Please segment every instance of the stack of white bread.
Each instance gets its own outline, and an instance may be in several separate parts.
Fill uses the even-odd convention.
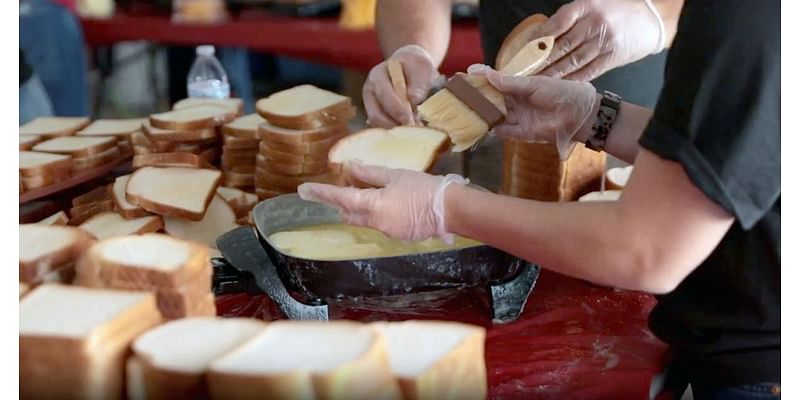
[[[239,399],[267,398],[274,399],[483,399],[486,395],[486,371],[483,352],[485,332],[483,328],[458,323],[425,321],[364,324],[348,321],[335,321],[327,323],[304,321],[281,321],[269,323],[247,319],[188,318],[169,322],[142,335],[133,344],[133,355],[127,364],[128,396],[132,399],[181,398]]]
[[[112,136],[77,136],[75,135],[89,124],[89,119],[84,117],[40,117],[20,127],[19,148],[20,193],[26,191],[44,187],[66,179],[77,173],[117,161],[129,150],[129,145]]]
[[[262,199],[296,191],[297,186],[305,182],[331,182],[328,170],[328,152],[337,141],[349,133],[348,121],[355,116],[355,110],[349,98],[309,85],[303,85],[279,92],[257,102],[256,107],[258,112],[266,121],[257,128],[260,141],[259,153],[256,158],[255,179],[256,194]]]
[[[159,324],[162,320],[153,294],[144,292],[105,290],[55,284],[46,284],[35,289],[20,300],[19,309],[19,375],[20,399],[120,399],[124,397],[125,363],[131,342],[143,332]]]
[[[141,134],[142,125],[147,121],[143,118],[133,118],[129,119],[100,119],[94,121],[83,129],[76,133],[77,136],[110,137],[117,139],[117,143],[122,157],[126,158],[133,155],[132,136],[137,132]]]
[[[214,296],[211,290],[213,273],[206,247],[196,243],[180,240],[161,234],[146,234],[130,236],[117,237],[100,241],[94,244],[82,255],[77,264],[75,283],[83,286],[123,290],[146,291],[155,293],[159,311],[165,319],[172,319],[193,316],[213,316],[216,312]]]
[[[257,127],[265,120],[257,114],[250,114],[239,118],[222,126],[221,130],[223,138],[222,156],[221,166],[223,173],[223,185],[228,187],[243,188],[253,188],[256,163],[256,157],[260,143],[257,134]]]
[[[239,99],[194,99],[190,98],[176,102],[171,111],[149,115],[149,120],[142,125],[142,133],[134,134],[132,138],[134,153],[138,155],[160,153],[185,153],[197,155],[210,163],[214,163],[218,157],[218,147],[219,141],[218,128],[223,124],[231,121],[242,113],[244,103]]]

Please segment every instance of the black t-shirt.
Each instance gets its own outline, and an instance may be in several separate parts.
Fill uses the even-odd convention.
[[[479,20],[485,64],[494,65],[494,61],[501,45],[508,33],[520,22],[527,17],[538,13],[551,16],[563,5],[571,0],[484,0],[479,3]],[[622,96],[629,102],[652,108],[656,103],[663,81],[663,73],[666,57],[666,51],[656,55],[649,56],[639,61],[610,71],[592,81],[593,85],[599,90],[610,90]]]
[[[639,142],[643,147],[663,157],[680,163],[693,183],[709,198],[733,215],[736,221],[710,256],[671,293],[661,297],[650,318],[650,328],[676,352],[676,366],[685,370],[691,383],[712,388],[762,382],[780,383],[780,4],[779,0],[690,0],[685,3],[679,23],[678,33],[668,57],[664,87],[653,117]]]

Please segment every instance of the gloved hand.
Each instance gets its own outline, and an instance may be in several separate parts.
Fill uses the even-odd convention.
[[[539,72],[539,75],[583,81],[589,81],[612,69],[641,59],[651,54],[659,53],[665,48],[666,36],[663,19],[649,0],[576,0],[561,7],[549,20],[536,30],[533,38],[545,36],[555,36],[556,40],[552,51],[546,63],[548,67]]]
[[[473,65],[467,70],[471,74],[484,74],[491,85],[504,95],[507,112],[504,122],[494,127],[492,133],[501,137],[529,142],[548,143],[556,144],[561,159],[567,159],[575,144],[574,138],[581,129],[586,129],[586,123],[590,128],[597,111],[596,106],[599,102],[599,96],[591,83],[538,76],[514,76],[502,74],[484,65]]]
[[[411,104],[396,94],[392,85],[388,70],[386,60],[372,68],[363,87],[362,92],[368,123],[373,126],[388,128],[398,125],[410,125],[415,123],[414,106],[425,100],[426,96],[432,87],[444,80],[437,70],[436,66],[427,51],[418,45],[408,45],[400,48],[393,53],[390,58],[398,61],[402,65],[407,87],[407,97]]]
[[[356,178],[381,188],[361,189],[314,183],[304,183],[298,187],[298,193],[302,199],[326,203],[339,208],[345,223],[377,229],[391,237],[404,240],[423,240],[437,235],[447,243],[451,244],[454,239],[453,235],[446,232],[444,220],[444,193],[448,185],[452,183],[467,184],[467,180],[457,175],[435,176],[416,171],[386,168],[353,163],[349,163],[345,166]]]

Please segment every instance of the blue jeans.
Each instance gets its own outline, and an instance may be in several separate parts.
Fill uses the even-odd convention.
[[[731,387],[711,391],[692,385],[693,400],[780,400],[780,384],[762,383],[759,384],[754,384]]]
[[[20,48],[24,49],[26,61],[40,78],[52,104],[53,114],[61,116],[87,116],[89,112],[88,78],[83,34],[78,20],[65,8],[48,0],[30,0],[20,9],[19,26]]]
[[[48,96],[38,76],[34,73],[19,89],[19,124],[22,125],[37,117],[44,116],[53,116],[52,106]]]

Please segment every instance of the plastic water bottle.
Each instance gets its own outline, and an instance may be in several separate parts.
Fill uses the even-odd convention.
[[[220,63],[214,55],[215,51],[214,46],[208,45],[203,45],[196,48],[196,58],[189,72],[187,80],[187,89],[189,98],[230,98],[230,88],[226,72]]]

